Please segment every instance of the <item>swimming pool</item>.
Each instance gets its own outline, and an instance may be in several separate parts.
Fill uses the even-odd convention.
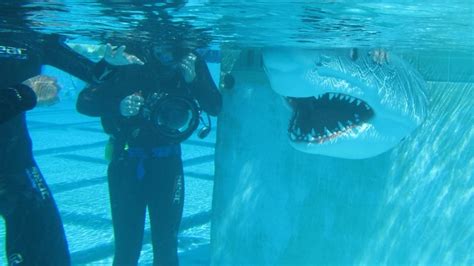
[[[184,265],[201,265],[252,264],[263,265],[292,264],[419,264],[467,265],[474,263],[474,229],[474,156],[473,151],[474,121],[473,54],[474,32],[472,3],[461,1],[420,1],[413,3],[402,1],[365,1],[357,4],[346,1],[326,1],[316,4],[310,1],[189,1],[187,5],[165,9],[170,16],[167,31],[174,31],[179,24],[193,29],[189,39],[194,43],[208,45],[222,53],[222,69],[232,74],[236,81],[234,89],[223,89],[224,111],[210,137],[201,141],[194,136],[183,145],[186,177],[186,194],[184,218],[180,235],[180,256]],[[270,46],[309,48],[365,48],[382,47],[398,55],[416,69],[427,82],[428,114],[423,123],[404,142],[382,155],[362,160],[349,160],[302,153],[291,148],[286,138],[287,114],[280,96],[269,89],[259,56],[261,49]],[[63,218],[74,264],[111,265],[113,242],[103,151],[106,140],[98,120],[79,115],[74,109],[74,98],[83,83],[61,73],[62,81],[69,92],[61,104],[48,109],[37,109],[29,113],[28,120],[36,158],[55,196]],[[66,34],[76,42],[97,43],[103,35],[119,44],[125,37],[151,38],[133,27],[150,11],[162,9],[151,0],[147,5],[130,5],[123,2],[104,6],[94,1],[70,1],[34,3],[24,7],[36,30]],[[151,263],[150,239],[145,237],[141,260],[144,265]],[[217,64],[212,70],[217,81],[220,72]],[[166,35],[160,35],[158,40],[166,43]]]

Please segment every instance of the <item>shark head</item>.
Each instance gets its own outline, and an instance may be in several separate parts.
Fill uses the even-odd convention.
[[[292,146],[298,150],[308,153],[351,159],[362,159],[378,155],[391,149],[418,127],[425,118],[427,109],[426,84],[420,74],[396,55],[385,56],[386,62],[381,62],[368,50],[357,50],[357,54],[352,53],[347,49],[317,50],[285,48],[265,48],[263,52],[264,67],[271,86],[277,93],[283,96],[292,113],[288,128],[288,135]]]

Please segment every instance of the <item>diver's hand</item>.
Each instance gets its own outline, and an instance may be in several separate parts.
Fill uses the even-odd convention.
[[[189,83],[193,81],[195,79],[196,75],[195,66],[197,57],[193,53],[189,53],[188,55],[183,58],[179,64],[179,66],[183,74],[183,76],[185,80],[185,82]]]
[[[44,75],[38,75],[23,82],[23,84],[31,88],[35,93],[37,97],[37,106],[50,106],[55,104],[59,102],[59,98],[58,95],[60,88],[55,78]]]
[[[123,116],[127,117],[136,116],[139,112],[141,108],[141,107],[144,103],[144,98],[139,94],[133,94],[124,98],[120,103],[120,112]]]
[[[369,56],[372,58],[373,62],[379,65],[383,65],[384,64],[389,63],[389,56],[388,52],[384,49],[380,48],[376,49],[375,49],[369,52]]]
[[[144,65],[144,62],[134,55],[128,54],[124,52],[126,47],[123,45],[115,49],[113,48],[111,44],[108,43],[105,48],[104,58],[106,62],[112,65],[116,65],[116,66],[133,64]]]

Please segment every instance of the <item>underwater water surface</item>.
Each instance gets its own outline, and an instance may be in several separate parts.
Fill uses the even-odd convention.
[[[221,70],[231,72],[234,62],[226,61],[226,52],[280,46],[318,49],[337,48],[382,48],[399,55],[415,68],[427,82],[428,115],[422,125],[401,144],[383,155],[367,160],[339,160],[324,156],[304,154],[291,148],[285,138],[286,120],[277,118],[284,113],[280,97],[268,90],[260,66],[242,64],[236,76],[236,91],[223,90],[225,107],[208,139],[201,140],[194,135],[183,144],[186,190],[184,213],[179,238],[179,249],[182,265],[229,265],[233,264],[288,265],[352,264],[359,265],[474,265],[474,135],[474,1],[359,1],[220,1],[121,1],[65,0],[61,1],[30,1],[24,5],[14,1],[1,2],[2,31],[22,31],[15,23],[16,16],[28,17],[28,26],[38,31],[63,34],[73,43],[102,44],[108,42],[118,45],[125,41],[150,42],[166,46],[178,35],[185,47],[208,48],[222,53],[221,62],[209,66],[217,84]],[[79,115],[75,109],[75,98],[85,83],[55,69],[45,68],[44,73],[57,75],[63,87],[61,104],[48,108],[38,108],[28,113],[27,117],[36,159],[55,197],[62,216],[74,265],[111,265],[113,251],[113,239],[107,186],[104,148],[107,139],[98,120]],[[145,235],[140,265],[148,265],[153,261],[149,236]],[[3,248],[4,228],[0,224],[0,241]],[[5,254],[0,252],[0,264],[5,261]]]

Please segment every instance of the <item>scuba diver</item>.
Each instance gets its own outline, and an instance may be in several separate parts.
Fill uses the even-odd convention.
[[[56,83],[48,77],[36,76],[22,83],[0,89],[0,204],[0,213],[6,221],[6,251],[9,265],[69,265],[70,262],[68,248],[60,216],[51,193],[33,157],[31,140],[26,127],[24,112],[30,110],[36,106],[37,102],[37,93],[42,95],[38,103],[49,104],[55,102],[58,88]]]
[[[130,63],[137,63],[132,56],[124,53],[124,46],[114,51],[109,44],[104,60],[97,64],[78,54],[65,45],[61,36],[34,32],[25,27],[23,32],[6,31],[0,33],[0,197],[0,215],[4,218],[6,227],[6,251],[9,265],[70,265],[70,257],[67,243],[61,219],[53,197],[34,159],[32,151],[32,142],[26,125],[25,112],[35,107],[38,98],[38,104],[51,105],[58,101],[58,86],[54,80],[45,76],[39,76],[42,65],[48,64],[65,71],[87,82],[96,84],[107,78],[108,69],[111,64],[118,65]]]
[[[220,112],[222,103],[221,95],[213,81],[206,64],[198,54],[186,49],[143,46],[131,52],[144,61],[144,65],[133,65],[121,67],[115,71],[109,79],[101,84],[89,86],[80,93],[77,102],[77,110],[86,115],[100,117],[105,132],[110,135],[109,149],[112,149],[108,171],[108,181],[115,241],[114,265],[137,265],[139,259],[144,231],[146,210],[148,209],[151,227],[154,260],[154,265],[178,265],[177,244],[177,237],[183,211],[184,191],[184,182],[180,143],[189,137],[198,126],[203,110],[214,117]]]
[[[180,143],[188,138],[207,117],[207,125],[200,130],[198,136],[202,139],[210,130],[210,120],[208,115],[217,116],[221,109],[222,103],[221,95],[213,81],[206,63],[197,51],[197,47],[207,47],[209,39],[204,30],[196,30],[184,21],[175,21],[167,11],[181,8],[186,1],[161,1],[164,6],[143,5],[134,1],[124,1],[118,6],[109,1],[102,1],[104,15],[116,18],[129,19],[129,15],[138,12],[143,16],[130,30],[130,34],[113,34],[113,41],[127,44],[128,51],[142,60],[145,65],[132,65],[116,68],[105,82],[87,87],[78,95],[77,110],[86,115],[101,118],[103,129],[111,137],[106,149],[106,156],[109,157],[108,180],[115,245],[114,265],[137,265],[142,247],[147,208],[149,214],[153,252],[153,265],[178,265],[178,233],[183,211],[184,195],[184,182]]]

